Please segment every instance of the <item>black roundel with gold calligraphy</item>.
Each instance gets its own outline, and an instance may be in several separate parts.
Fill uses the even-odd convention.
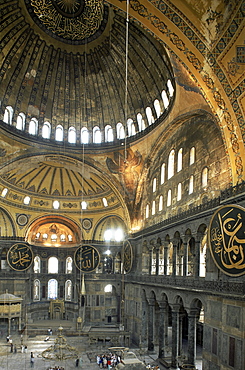
[[[132,247],[128,240],[124,243],[123,254],[123,266],[125,273],[131,272],[130,271],[132,266],[133,258]]]
[[[7,256],[7,261],[11,268],[17,271],[23,271],[28,269],[31,265],[33,261],[33,254],[31,249],[27,244],[21,243],[17,243],[12,246],[9,250]]]
[[[76,250],[74,259],[77,267],[80,271],[85,272],[91,272],[96,269],[99,264],[100,260],[100,256],[98,250],[94,247],[90,245],[82,245]]]
[[[227,205],[218,209],[213,216],[210,222],[208,239],[209,237],[209,244],[211,253],[214,260],[219,269],[223,271],[226,274],[232,276],[239,276],[245,273],[245,209],[236,205]]]

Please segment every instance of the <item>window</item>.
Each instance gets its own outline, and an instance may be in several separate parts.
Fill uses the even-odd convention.
[[[208,182],[208,169],[209,168],[205,167],[202,172],[202,187],[206,187]]]
[[[25,205],[29,205],[30,203],[30,199],[32,199],[28,196],[26,196],[23,201]]]
[[[34,273],[40,273],[40,264],[41,266],[40,258],[39,256],[35,256],[34,260],[34,264],[33,269],[34,269]]]
[[[161,183],[162,185],[165,181],[165,171],[166,165],[164,162],[161,167]]]
[[[125,137],[125,131],[123,126],[121,122],[118,122],[116,127],[117,133],[117,138],[120,139],[124,139]]]
[[[135,133],[135,127],[132,119],[131,118],[127,120],[128,136],[132,136],[135,135],[136,131]]]
[[[73,262],[71,257],[70,256],[66,258],[66,274],[72,273],[72,262]]]
[[[189,194],[192,194],[194,189],[194,177],[192,174],[189,180]]]
[[[149,206],[147,203],[146,207],[145,216],[146,219],[149,218]]]
[[[47,122],[44,122],[42,129],[42,137],[46,139],[50,139],[51,131],[51,127],[50,123],[46,121]]]
[[[38,132],[38,122],[36,118],[32,118],[29,124],[29,134],[34,135],[36,135]]]
[[[181,200],[182,196],[182,183],[178,183],[177,190],[177,201]]]
[[[155,215],[155,199],[152,203],[152,215]]]
[[[158,99],[157,98],[154,102],[154,106],[156,113],[157,118],[160,117],[161,113],[161,109],[160,104]]]
[[[152,189],[153,193],[156,192],[156,178],[154,178],[153,181],[153,188]]]
[[[110,125],[106,125],[105,128],[105,142],[113,142],[114,138],[113,131],[112,127]]]
[[[55,209],[59,209],[60,203],[59,205],[59,201],[55,200],[54,202],[53,200],[53,208]]]
[[[58,273],[58,259],[55,257],[50,257],[48,260],[48,273],[56,273],[54,274]]]
[[[159,211],[162,211],[163,209],[163,198],[162,194],[159,198]]]
[[[67,301],[71,301],[72,297],[72,284],[71,280],[67,280],[65,283],[65,300]]]
[[[40,281],[37,279],[34,280],[33,293],[33,297],[34,301],[39,301],[40,299]]]
[[[152,125],[150,124],[154,123],[154,119],[151,108],[149,107],[147,107],[146,110],[146,114],[148,122],[148,125]]]
[[[163,90],[162,93],[162,98],[165,110],[166,109],[167,109],[169,105],[169,100],[167,94],[165,90]]]
[[[195,147],[192,147],[190,151],[190,165],[192,165],[195,161]]]
[[[17,117],[16,128],[23,131],[25,127],[25,114],[21,112]]]
[[[71,143],[75,144],[76,142],[76,131],[75,127],[71,126],[68,131],[68,142]]]
[[[96,125],[93,129],[93,143],[100,144],[101,142],[101,132],[99,127],[97,126]]]
[[[82,200],[81,205],[82,210],[86,210],[87,208],[87,202],[85,201],[83,201]]]
[[[5,187],[2,191],[1,196],[4,197],[7,195],[8,191],[7,187],[6,189]]]
[[[143,126],[143,119],[141,113],[138,113],[137,116],[138,130],[140,132],[144,129]]]
[[[87,128],[85,127],[84,126],[81,130],[81,143],[84,144],[88,144],[89,142],[89,133]]]
[[[112,293],[112,286],[113,285],[109,284],[105,286],[104,291],[106,293]]]
[[[6,123],[10,125],[12,124],[13,112],[13,108],[11,106],[7,106],[5,109],[3,120]]]
[[[172,198],[172,194],[171,189],[169,189],[167,195],[167,207],[171,206]]]
[[[48,282],[48,299],[57,299],[58,285],[58,283],[56,279],[50,279]]]
[[[63,141],[63,134],[64,136],[63,127],[60,125],[59,124],[56,128],[55,135],[55,140],[58,141]]]
[[[169,153],[168,164],[168,178],[169,180],[172,176],[173,178],[174,172],[174,158],[175,154],[174,150],[171,150],[170,155]]]
[[[107,207],[108,205],[107,199],[105,198],[102,199],[104,207]]]
[[[181,171],[182,169],[182,164],[183,150],[181,147],[178,152],[178,156],[177,167],[177,172]]]
[[[174,89],[172,83],[170,79],[168,79],[167,84],[168,89],[169,93],[169,96],[172,97],[174,93]]]

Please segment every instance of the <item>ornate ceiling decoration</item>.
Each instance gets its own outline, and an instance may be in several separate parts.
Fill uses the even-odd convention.
[[[104,4],[103,0],[41,0],[30,0],[30,4],[35,14],[38,18],[39,22],[54,34],[62,38],[72,40],[82,40],[89,37],[94,34],[99,28],[103,19],[104,9]]]

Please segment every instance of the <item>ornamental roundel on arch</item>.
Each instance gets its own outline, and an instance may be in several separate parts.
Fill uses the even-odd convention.
[[[236,205],[226,205],[219,208],[212,217],[210,222],[208,234],[209,245],[212,257],[218,268],[224,273],[234,277],[243,275],[245,272],[245,236],[244,232],[245,218],[245,210],[243,207]]]

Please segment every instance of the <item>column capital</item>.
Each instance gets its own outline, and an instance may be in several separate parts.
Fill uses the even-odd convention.
[[[155,304],[155,299],[153,298],[147,298],[147,301],[150,306],[156,305]]]
[[[160,310],[161,309],[166,309],[167,307],[167,302],[165,301],[158,301],[157,299],[157,302]]]

